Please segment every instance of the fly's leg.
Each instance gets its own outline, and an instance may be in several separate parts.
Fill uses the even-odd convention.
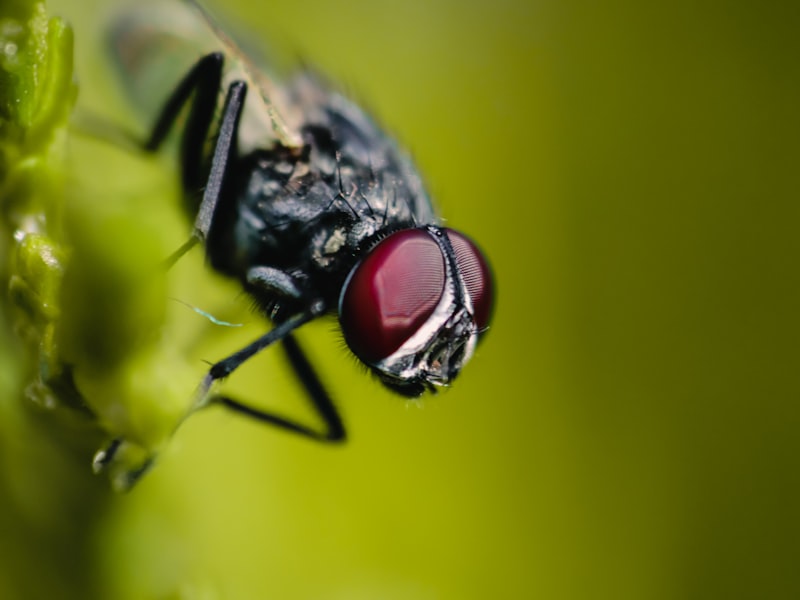
[[[215,215],[219,216],[225,180],[229,167],[235,158],[236,148],[236,136],[248,87],[244,82],[236,81],[229,86],[212,158],[210,170],[204,188],[202,200],[196,216],[191,238],[166,260],[167,267],[171,266],[192,247],[208,238],[215,223]],[[184,139],[192,138],[193,134],[187,130]],[[184,166],[184,174],[188,171]]]
[[[218,404],[254,419],[318,441],[335,442],[344,441],[346,437],[345,429],[337,410],[305,355],[290,333],[294,330],[324,313],[324,304],[318,301],[305,311],[277,325],[269,332],[241,350],[213,365],[204,379],[199,390],[200,400],[194,410],[213,404]],[[293,369],[304,386],[315,408],[325,424],[325,430],[320,432],[313,428],[270,412],[257,408],[226,395],[208,395],[208,391],[213,383],[226,377],[250,358],[268,346],[278,341],[282,342]]]
[[[313,405],[327,426],[327,430],[324,435],[316,438],[322,441],[341,442],[346,441],[346,432],[340,416],[337,409],[299,343],[294,336],[290,335],[283,340],[283,346],[295,374],[305,389]]]
[[[204,183],[201,168],[203,161],[202,153],[213,121],[222,79],[224,56],[220,53],[211,53],[201,58],[184,77],[171,94],[158,117],[149,138],[143,145],[145,150],[153,152],[160,148],[187,102],[192,101],[190,111],[183,134],[181,144],[182,180],[185,191],[197,190]]]
[[[338,411],[304,352],[292,335],[287,335],[282,341],[284,349],[295,373],[304,387],[313,406],[324,422],[324,427],[321,431],[274,414],[253,407],[228,396],[219,395],[211,398],[212,402],[220,404],[234,411],[254,419],[321,442],[344,442],[346,438],[346,431]]]
[[[325,428],[322,432],[275,415],[256,409],[230,397],[224,396],[215,396],[211,401],[260,421],[274,425],[319,441],[328,442],[340,442],[346,440],[346,433],[340,415],[310,362],[294,336],[287,333],[281,340],[283,347],[294,373],[304,388],[313,406],[324,422]],[[246,279],[248,285],[259,293],[274,298],[282,298],[288,301],[300,301],[302,297],[301,287],[291,275],[273,267],[257,266],[248,270]]]
[[[114,489],[121,492],[130,490],[143,475],[148,472],[155,462],[155,456],[151,455],[143,459],[139,457],[124,457],[132,451],[136,453],[132,446],[123,438],[119,437],[112,440],[95,454],[92,463],[93,472],[97,474],[107,471],[111,471],[111,481]]]
[[[166,103],[144,147],[147,151],[156,151],[161,145],[186,104],[191,101],[191,106],[181,142],[182,183],[186,194],[190,194],[202,189],[203,194],[196,216],[191,238],[165,261],[167,267],[171,267],[177,260],[198,243],[206,240],[214,223],[214,216],[219,206],[225,180],[230,164],[235,158],[238,125],[242,113],[248,85],[241,81],[230,83],[215,137],[215,144],[208,174],[204,172],[205,163],[203,151],[214,121],[224,62],[222,53],[211,53],[200,59],[177,86]]]
[[[121,447],[124,442],[124,438],[115,438],[109,442],[108,445],[100,449],[95,455],[92,462],[92,468],[95,473],[99,473],[107,469],[117,455]]]

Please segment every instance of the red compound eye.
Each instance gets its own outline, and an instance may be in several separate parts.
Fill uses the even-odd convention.
[[[484,255],[470,239],[458,232],[447,228],[446,232],[455,253],[457,266],[464,281],[473,306],[475,322],[479,329],[483,330],[487,327],[491,318],[494,292],[491,271]]]
[[[425,230],[413,229],[396,232],[380,242],[358,265],[345,284],[340,303],[340,320],[343,333],[352,351],[365,362],[373,363],[391,355],[428,320],[441,299],[446,279],[445,259],[436,241]]]

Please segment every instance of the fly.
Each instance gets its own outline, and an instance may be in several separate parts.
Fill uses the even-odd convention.
[[[208,262],[216,270],[238,280],[275,327],[242,349],[212,365],[200,387],[201,405],[219,404],[259,420],[322,442],[344,441],[346,434],[340,414],[292,332],[323,315],[336,314],[348,347],[387,387],[409,398],[451,383],[471,357],[491,318],[494,285],[487,259],[470,238],[441,224],[410,160],[360,108],[307,72],[299,73],[281,86],[254,67],[195,2],[187,0],[190,9],[177,20],[174,14],[156,19],[153,6],[127,16],[114,29],[113,46],[127,72],[141,78],[145,61],[175,69],[176,57],[198,52],[181,38],[202,37],[210,42],[201,49],[161,109],[144,149],[157,151],[180,116],[187,114],[181,137],[180,159],[183,190],[195,223],[191,238],[169,259],[172,263],[196,244],[203,244]],[[321,431],[223,394],[210,393],[213,383],[230,375],[249,358],[280,341],[297,376],[325,425]],[[132,85],[150,97],[150,89]]]

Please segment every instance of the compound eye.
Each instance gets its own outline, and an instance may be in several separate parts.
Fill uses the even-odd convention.
[[[479,330],[484,330],[488,325],[491,318],[494,299],[493,280],[487,259],[476,245],[468,238],[459,232],[447,228],[446,232],[455,253],[457,266],[464,281],[473,306],[475,322]]]
[[[424,230],[412,229],[395,232],[383,240],[356,266],[345,284],[340,301],[340,323],[349,347],[363,362],[374,363],[391,355],[429,319],[442,297],[446,281],[445,259],[436,241]]]

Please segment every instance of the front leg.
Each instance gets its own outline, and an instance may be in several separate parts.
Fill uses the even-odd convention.
[[[324,424],[324,428],[320,430],[251,406],[226,395],[218,395],[211,398],[209,403],[215,403],[253,419],[320,442],[339,443],[346,441],[347,436],[345,427],[337,408],[302,349],[293,335],[287,335],[282,340],[284,349],[294,372],[306,390],[309,400]]]
[[[213,365],[201,385],[195,410],[214,404],[218,404],[254,419],[318,441],[329,442],[342,442],[346,437],[344,426],[336,408],[304,353],[291,334],[295,329],[324,314],[325,308],[323,302],[315,302],[309,309],[286,320],[277,325],[273,329],[244,348]],[[282,342],[293,370],[305,388],[312,403],[325,425],[325,429],[321,431],[267,411],[257,408],[226,395],[207,395],[214,382],[228,376],[251,357],[277,341]]]
[[[211,127],[218,104],[223,72],[224,60],[222,53],[216,52],[202,57],[190,70],[175,88],[165,103],[148,139],[143,145],[145,150],[153,152],[159,149],[187,104],[191,101],[191,107],[185,127],[182,133],[181,150],[182,180],[185,191],[199,190],[204,185],[202,167],[204,162],[203,152]]]
[[[230,210],[231,206],[223,206],[222,201],[235,202],[236,198],[222,193],[229,168],[235,159],[238,127],[243,109],[248,85],[238,80],[230,85],[224,107],[207,181],[205,185],[202,200],[195,219],[192,237],[167,259],[166,264],[169,268],[191,248],[199,242],[205,242],[215,224],[215,216],[226,210]],[[194,136],[187,130],[184,139]]]

